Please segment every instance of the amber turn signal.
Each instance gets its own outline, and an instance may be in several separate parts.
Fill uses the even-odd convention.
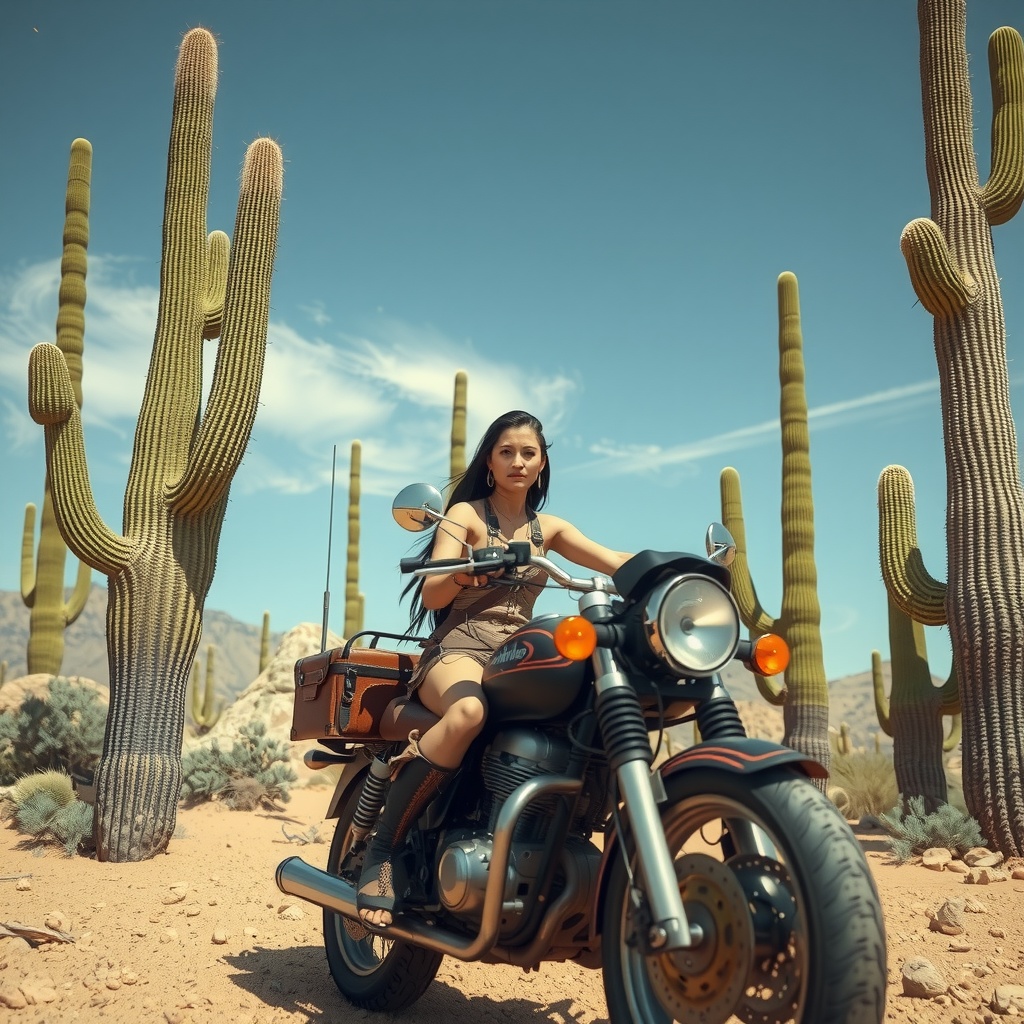
[[[559,622],[554,631],[554,640],[556,648],[561,655],[573,661],[583,661],[591,656],[597,645],[597,635],[593,624],[581,616],[574,615],[566,618]]]
[[[758,674],[764,676],[771,676],[779,674],[787,668],[790,658],[790,652],[787,644],[783,638],[774,634],[765,634],[757,639],[754,643],[749,664],[751,669]]]

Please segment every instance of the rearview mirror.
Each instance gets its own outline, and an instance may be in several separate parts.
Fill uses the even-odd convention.
[[[440,492],[431,485],[423,483],[414,483],[403,488],[395,498],[392,505],[393,516],[398,525],[409,532],[422,532],[438,522],[442,517],[442,500]]]

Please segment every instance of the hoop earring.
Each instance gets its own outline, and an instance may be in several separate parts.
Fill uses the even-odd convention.
[[[489,468],[486,477],[486,484],[489,488],[493,489],[495,481],[494,478],[493,473]]]

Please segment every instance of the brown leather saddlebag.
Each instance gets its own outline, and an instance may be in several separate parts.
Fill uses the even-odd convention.
[[[418,654],[401,653],[370,647],[354,647],[351,639],[346,646],[321,652],[298,660],[294,666],[295,689],[291,740],[332,738],[356,741],[380,739],[379,729],[383,712],[392,700],[407,693],[406,685],[418,661]]]

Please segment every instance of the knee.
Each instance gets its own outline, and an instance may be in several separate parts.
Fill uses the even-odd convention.
[[[451,727],[461,735],[475,736],[481,731],[485,723],[487,715],[486,701],[482,694],[478,696],[468,696],[460,699],[450,706],[444,717]]]

